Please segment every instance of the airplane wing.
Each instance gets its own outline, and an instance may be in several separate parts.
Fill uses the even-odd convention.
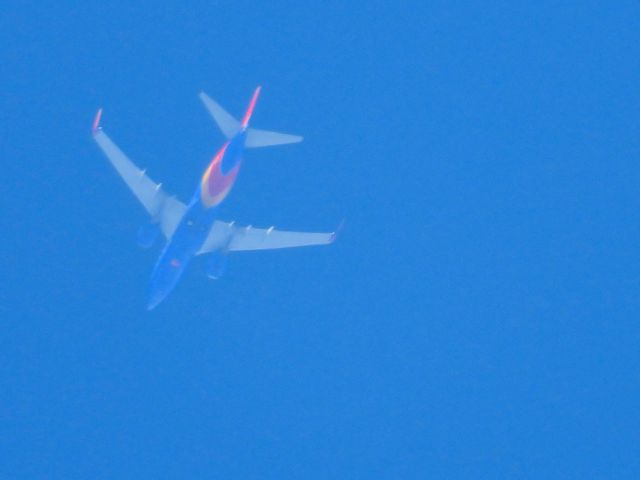
[[[262,250],[331,244],[335,239],[336,233],[316,233],[283,231],[277,230],[273,227],[265,229],[260,228],[236,226],[235,221],[231,223],[216,221],[202,247],[196,254],[202,254],[221,249],[232,251]]]
[[[171,237],[185,213],[188,207],[173,196],[169,195],[161,189],[161,184],[157,184],[146,175],[144,170],[139,169],[119,148],[106,134],[99,125],[102,110],[100,109],[94,121],[92,132],[95,141],[110,161],[113,166],[133,193],[151,216],[153,222],[159,223],[162,231],[167,239]]]

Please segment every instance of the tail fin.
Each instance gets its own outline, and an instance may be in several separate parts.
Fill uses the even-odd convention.
[[[252,98],[243,118],[242,123],[242,127],[245,128],[247,127],[251,117],[253,113],[254,108],[261,90],[259,85],[254,92]]]
[[[239,122],[216,102],[203,92],[200,93],[200,97],[209,112],[226,138],[231,138],[244,129],[246,129],[246,133],[245,148],[253,148],[286,144],[295,143],[302,141],[303,137],[299,136],[257,129],[247,127],[251,117],[261,90],[260,86],[255,90],[249,105],[241,122]]]

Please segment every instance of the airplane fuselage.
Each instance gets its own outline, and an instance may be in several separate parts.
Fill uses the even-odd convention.
[[[100,125],[102,109],[98,109],[92,125],[92,137],[121,178],[149,215],[151,221],[139,227],[137,236],[138,244],[144,248],[150,248],[160,238],[166,239],[166,243],[153,269],[148,300],[148,310],[154,309],[174,288],[190,262],[195,255],[207,255],[206,273],[209,278],[218,279],[223,275],[229,252],[289,248],[329,244],[335,240],[335,232],[301,232],[278,230],[272,226],[268,228],[255,228],[217,220],[219,206],[225,199],[234,185],[241,166],[245,149],[297,143],[303,140],[301,136],[248,127],[261,89],[258,85],[240,122],[202,91],[199,96],[206,108],[227,140],[209,162],[190,201],[186,204],[164,190],[161,183],[156,183],[141,169],[113,142]]]
[[[223,145],[210,162],[201,179],[188,206],[187,212],[183,217],[173,235],[168,241],[156,263],[151,278],[148,308],[152,309],[164,299],[173,289],[190,261],[201,248],[217,216],[217,207],[227,196],[234,184],[242,162],[246,135],[246,130],[244,127],[241,131]]]

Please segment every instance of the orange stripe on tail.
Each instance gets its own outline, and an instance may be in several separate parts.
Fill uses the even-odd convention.
[[[243,118],[242,123],[242,128],[247,127],[248,124],[253,112],[256,103],[261,90],[261,86],[258,86],[254,92],[252,98]]]
[[[92,132],[93,134],[97,133],[98,129],[99,129],[99,125],[102,113],[102,108],[100,108],[97,113],[95,117],[94,121],[92,125]]]

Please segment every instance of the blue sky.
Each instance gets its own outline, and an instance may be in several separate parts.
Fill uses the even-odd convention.
[[[303,2],[177,2],[165,5],[145,1],[84,4],[10,2],[0,15],[0,143],[4,159],[0,291],[0,476],[4,478],[179,478],[306,479],[347,478],[636,478],[640,472],[639,236],[640,80],[640,8],[636,2],[366,2],[327,1],[315,7]],[[148,279],[158,251],[139,251],[134,236],[146,217],[92,141],[88,132],[97,107],[104,107],[103,125],[113,139],[141,166],[183,200],[188,200],[208,160],[223,140],[196,96],[202,89],[238,116],[258,83],[264,88],[253,118],[255,126],[305,135],[302,145],[250,151],[236,185],[220,212],[226,220],[292,229],[330,230],[346,217],[342,238],[330,248],[238,254],[231,257],[224,280],[207,281],[202,262],[195,261],[169,299],[151,314],[145,310]]]

